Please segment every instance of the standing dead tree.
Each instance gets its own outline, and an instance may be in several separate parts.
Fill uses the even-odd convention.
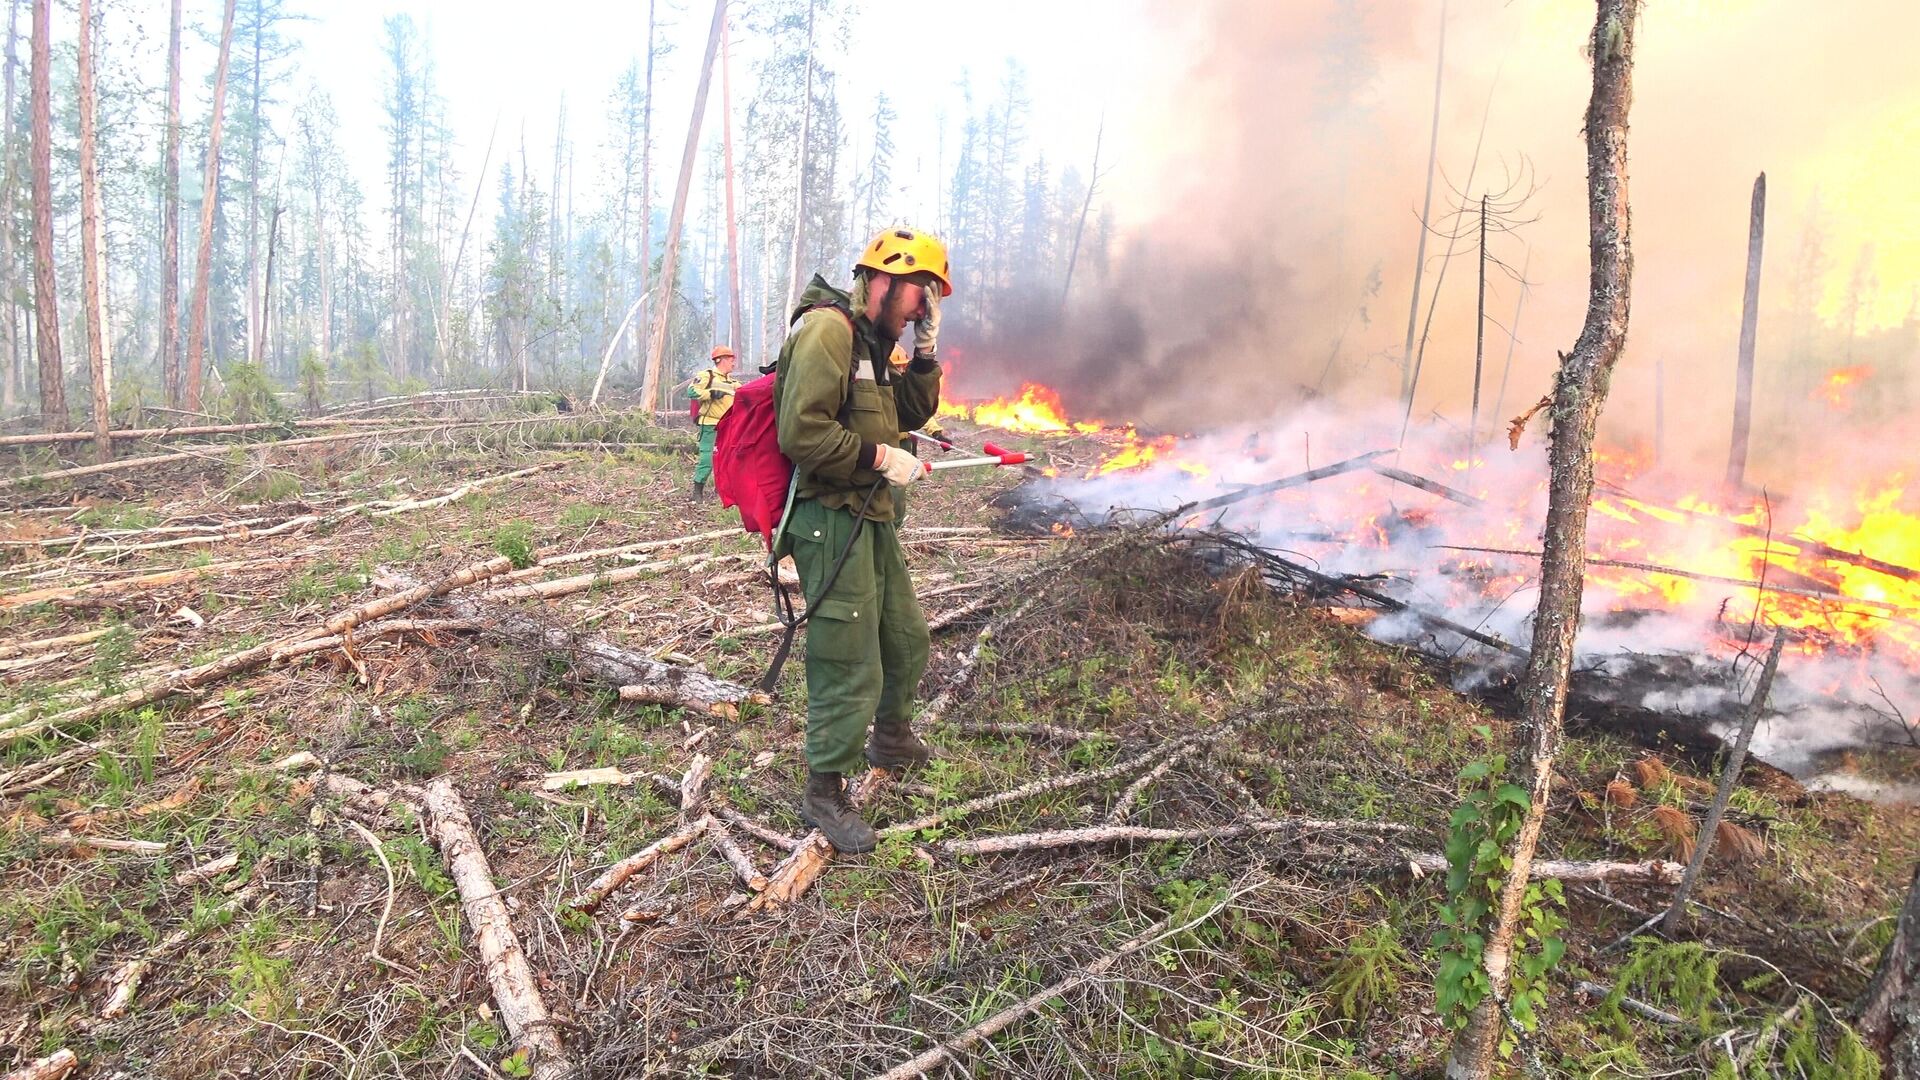
[[[1749,242],[1740,333],[1733,426],[1725,484],[1736,490],[1743,485],[1750,435],[1754,365],[1765,214],[1766,178],[1763,171],[1755,180],[1751,196]]]
[[[1414,276],[1411,292],[1409,316],[1402,356],[1402,395],[1410,399],[1413,392],[1413,353],[1420,301],[1434,177],[1437,163],[1437,143],[1444,69],[1447,4],[1443,1],[1440,16],[1440,35],[1437,49],[1433,109],[1425,195],[1422,207]]]
[[[1880,1053],[1891,1077],[1920,1077],[1920,866],[1916,868],[1905,902],[1897,916],[1894,935],[1888,944],[1861,1003],[1859,1013],[1859,1029],[1871,1046]]]
[[[678,248],[698,147],[698,137],[710,87],[712,70],[726,14],[726,0],[716,0],[704,56],[701,62],[695,99],[669,222],[660,278],[660,294],[649,341],[644,387],[645,400],[650,407],[658,404],[661,397],[661,368],[666,347],[677,265]]]
[[[213,233],[218,189],[221,133],[235,13],[235,0],[227,0],[216,72],[202,196],[201,227],[192,301],[184,395],[185,408],[195,412],[201,408],[204,356],[207,346],[209,296]]]
[[[1599,0],[1591,38],[1592,93],[1585,121],[1589,181],[1590,296],[1583,328],[1571,354],[1563,355],[1553,397],[1548,511],[1533,646],[1520,687],[1520,737],[1525,740],[1524,776],[1517,780],[1530,799],[1521,827],[1505,849],[1511,870],[1499,893],[1495,923],[1486,937],[1482,960],[1487,990],[1454,1038],[1445,1071],[1450,1080],[1481,1080],[1492,1073],[1525,895],[1548,804],[1554,760],[1563,738],[1563,716],[1583,593],[1587,521],[1594,485],[1594,438],[1613,369],[1624,347],[1629,320],[1632,267],[1627,162],[1627,137],[1637,0]]]

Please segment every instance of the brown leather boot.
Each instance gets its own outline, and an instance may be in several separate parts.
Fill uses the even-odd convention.
[[[876,722],[871,731],[866,747],[866,757],[873,766],[883,768],[901,768],[926,765],[934,756],[931,748],[916,736],[908,722],[903,721],[892,724],[883,724]]]
[[[841,774],[810,771],[801,809],[802,819],[823,833],[837,851],[850,854],[860,854],[872,851],[876,845],[876,837],[870,826],[859,816],[848,798]]]

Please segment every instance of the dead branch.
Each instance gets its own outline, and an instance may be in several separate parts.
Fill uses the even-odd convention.
[[[682,849],[704,832],[715,819],[709,816],[703,816],[641,850],[611,865],[581,893],[567,902],[566,907],[591,914],[614,891],[635,875],[649,868],[662,856]]]
[[[100,1014],[102,1019],[114,1019],[124,1015],[130,1007],[144,977],[155,963],[176,951],[216,921],[247,907],[264,895],[264,886],[249,885],[238,892],[203,919],[194,921],[169,935],[137,958],[122,964],[108,980],[109,992]]]
[[[1643,862],[1535,860],[1532,865],[1532,876],[1537,879],[1549,878],[1575,882],[1612,882],[1651,885],[1676,885],[1685,869],[1680,863],[1663,860],[1651,860]],[[1404,857],[1403,865],[1417,876],[1429,873],[1446,873],[1448,866],[1445,856],[1437,854],[1415,854]]]
[[[1635,999],[1623,997],[1619,1003],[1620,1008],[1646,1019],[1669,1026],[1679,1026],[1688,1023],[1684,1019]],[[1611,987],[1583,980],[1576,984],[1576,991],[1590,1000],[1603,1001],[1613,992]]]
[[[568,790],[580,787],[603,785],[631,786],[640,775],[625,772],[615,767],[600,768],[547,773],[540,785],[542,790],[552,792]]]
[[[765,889],[768,884],[767,876],[759,872],[750,857],[737,845],[724,827],[716,825],[707,830],[707,835],[715,848],[732,869],[735,875],[746,888],[756,893]]]
[[[427,499],[404,502],[371,512],[370,516],[376,518],[386,518],[418,510],[443,506],[464,498],[477,490],[496,484],[563,467],[564,462],[548,462],[509,472],[467,482],[441,495]]]
[[[290,439],[231,444],[237,448],[252,451],[391,437],[396,437],[389,445],[414,445],[436,438],[445,431],[481,427],[501,427],[554,422],[550,416],[518,419],[462,421],[436,424],[430,427],[385,427],[373,430]],[[186,461],[207,461],[205,452],[178,452],[137,457],[99,464],[67,468],[29,475],[0,479],[0,490],[67,480],[102,474]]]
[[[176,886],[188,887],[205,882],[228,872],[238,866],[239,852],[230,852],[228,854],[182,871],[175,875],[173,882]]]
[[[759,561],[764,558],[760,553],[749,552],[725,555],[694,554],[546,581],[500,588],[485,592],[482,598],[492,603],[529,599],[552,599],[600,588],[606,588],[651,576],[663,570],[709,561]]]
[[[459,795],[449,778],[442,777],[429,784],[421,796],[433,833],[461,897],[463,911],[472,930],[499,1013],[511,1036],[530,1051],[533,1076],[540,1080],[564,1080],[574,1074],[556,1028],[541,997],[531,969],[512,928],[508,911]]]
[[[1388,822],[1283,818],[1245,821],[1222,825],[1188,828],[1154,828],[1135,826],[1113,825],[1039,832],[943,842],[940,847],[949,854],[957,856],[992,854],[1049,849],[1092,844],[1147,842],[1186,842],[1230,839],[1258,834],[1338,831],[1383,834],[1406,832],[1410,827]]]
[[[1395,451],[1384,449],[1276,480],[1252,485],[1230,493],[1183,505],[1170,513],[1169,518],[1178,518],[1227,506],[1254,497],[1332,477],[1370,465],[1374,459]]]
[[[712,771],[712,760],[704,754],[694,754],[680,782],[679,789],[680,816],[683,822],[689,821],[702,811],[705,798],[705,790]]]
[[[796,838],[783,834],[762,822],[725,804],[716,804],[711,811],[714,815],[731,826],[740,830],[769,845],[788,852],[796,851],[801,842]]]
[[[162,441],[199,436],[336,427],[393,427],[395,421],[378,419],[295,419],[246,423],[127,429],[108,432],[108,437],[117,441]],[[95,432],[63,431],[0,436],[0,448],[30,445],[43,445],[91,441],[97,437]]]
[[[1107,821],[1109,825],[1122,825],[1132,810],[1135,802],[1146,789],[1166,775],[1172,768],[1204,748],[1204,743],[1194,742],[1181,747],[1163,758],[1155,767],[1143,774],[1126,788],[1110,810]]]
[[[0,729],[0,745],[120,710],[136,708],[177,693],[207,685],[269,663],[276,653],[312,638],[343,633],[367,621],[511,569],[511,562],[503,557],[469,567],[395,595],[380,598],[336,614],[317,629],[309,629],[241,651],[203,665],[167,673],[140,686],[28,722]]]
[[[0,595],[0,610],[36,603],[68,601],[78,597],[143,590],[150,587],[162,586],[213,575],[230,574],[238,571],[285,567],[303,561],[297,558],[275,557],[247,560],[241,560],[168,570],[66,586],[32,590]]]
[[[62,650],[91,643],[112,632],[114,627],[100,629],[48,638],[5,643],[0,645],[0,659],[7,659],[55,650]]]
[[[515,581],[530,580],[553,567],[704,541],[741,536],[740,530],[734,527],[678,537],[645,541],[577,552],[562,552],[557,547],[534,551],[535,566],[506,575],[504,580]]]
[[[1368,466],[1377,474],[1466,506],[1478,506],[1483,501],[1477,497],[1402,469],[1377,463]]]
[[[776,865],[767,885],[746,907],[747,912],[756,913],[781,904],[789,903],[805,893],[832,860],[834,849],[823,833],[816,829],[809,832],[787,858]],[[882,769],[873,769],[847,793],[856,810],[862,808],[891,782],[891,774]]]

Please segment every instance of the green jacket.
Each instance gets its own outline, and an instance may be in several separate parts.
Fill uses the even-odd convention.
[[[895,516],[893,495],[881,474],[873,469],[879,444],[898,447],[906,432],[917,429],[936,413],[942,372],[936,360],[914,360],[904,373],[895,374],[887,361],[894,342],[880,340],[866,317],[846,318],[851,299],[816,274],[803,293],[777,363],[775,389],[777,434],[781,450],[796,466],[798,499],[814,498],[827,507],[858,509],[877,481],[880,487],[865,512],[869,521],[892,522]]]

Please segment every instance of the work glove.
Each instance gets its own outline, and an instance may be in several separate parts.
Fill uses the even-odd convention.
[[[898,447],[879,444],[876,448],[875,468],[894,486],[905,487],[929,471],[924,463],[914,455]]]
[[[927,292],[926,315],[915,323],[914,346],[914,359],[932,360],[936,358],[940,319],[941,288],[936,282],[925,287]]]

